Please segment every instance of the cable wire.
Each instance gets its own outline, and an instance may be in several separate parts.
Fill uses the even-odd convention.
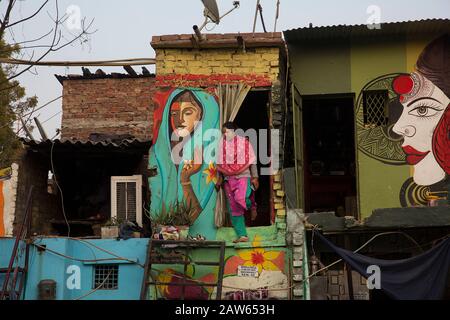
[[[67,259],[84,263],[93,263],[105,261],[131,261],[131,262],[139,265],[143,266],[135,261],[125,258],[107,258],[87,259],[83,259],[70,256],[64,254],[40,245],[33,243],[31,244],[33,245],[44,250],[61,257]]]
[[[107,258],[109,259],[95,259],[88,262],[91,262],[109,260],[117,260],[127,261],[131,263],[136,264],[143,268],[146,267],[142,264],[138,263],[138,262],[118,255],[112,252],[100,247],[96,245],[91,242],[87,241],[86,240],[74,237],[54,236],[45,236],[45,238],[56,238],[67,239],[75,241],[78,241],[91,246],[99,250],[109,254],[117,258],[118,259]],[[72,260],[76,260],[80,261],[80,259],[70,257]],[[69,257],[67,256],[63,255],[64,254],[56,253],[61,255],[64,257]],[[83,261],[81,262],[85,262],[87,261]]]
[[[52,143],[50,155],[51,165],[53,176],[53,178],[60,192],[61,198],[61,202],[62,210],[65,221],[67,225],[68,231],[67,236],[70,237],[70,225],[67,218],[64,205],[64,199],[62,190],[57,180],[56,173],[54,167],[53,156],[54,140],[52,140]]]
[[[100,285],[95,288],[87,293],[77,298],[73,299],[74,300],[79,300],[86,297],[90,295],[98,290],[103,287],[104,284],[107,280],[111,274],[112,272],[112,270],[110,270],[108,274],[105,278]]]

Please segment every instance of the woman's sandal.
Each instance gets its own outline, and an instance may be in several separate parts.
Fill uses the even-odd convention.
[[[233,241],[233,243],[246,242],[250,241],[248,240],[250,239],[246,236],[242,236],[244,237],[241,237]]]

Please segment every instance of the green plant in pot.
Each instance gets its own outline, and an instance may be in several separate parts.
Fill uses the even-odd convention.
[[[180,234],[180,238],[186,238],[189,230],[189,226],[193,224],[191,217],[192,216],[190,207],[184,202],[175,202],[174,204],[167,206],[169,207],[164,206],[160,212],[155,212],[149,217],[151,221],[152,225],[152,229],[154,233],[158,233],[162,228],[170,226],[175,227],[179,230]]]
[[[122,222],[123,222],[122,219],[118,219],[117,217],[112,217],[102,225],[101,230],[101,237],[104,238],[117,238],[119,234],[119,227]]]

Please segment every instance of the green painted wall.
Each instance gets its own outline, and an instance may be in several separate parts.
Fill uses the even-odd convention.
[[[319,94],[352,93],[355,95],[355,102],[362,88],[373,79],[386,74],[412,71],[418,56],[427,43],[437,36],[433,34],[423,34],[419,35],[400,36],[385,38],[376,37],[349,41],[331,41],[327,40],[288,44],[292,80],[302,95]],[[379,208],[400,207],[400,190],[403,184],[411,175],[411,167],[407,165],[392,165],[381,162],[358,151],[357,155],[358,193],[358,203],[360,218],[364,219],[371,215],[374,209]],[[362,112],[358,112],[354,119],[363,117]]]
[[[316,42],[315,43],[306,45],[297,45],[289,46],[289,51],[291,67],[291,77],[302,95],[340,93],[347,93],[351,91],[350,44],[346,42],[334,42],[330,43]]]
[[[403,183],[409,176],[409,167],[405,165],[401,166],[386,165],[379,161],[364,155],[362,152],[358,151],[357,156],[358,167],[359,211],[362,219],[371,215],[373,209],[379,208],[400,207],[399,194],[400,189]],[[386,39],[382,42],[371,39],[364,41],[353,42],[350,50],[351,60],[351,90],[358,95],[365,84],[381,75],[399,72],[406,72],[406,44],[405,40],[401,38],[395,39]],[[362,112],[359,112],[356,117],[362,117]]]

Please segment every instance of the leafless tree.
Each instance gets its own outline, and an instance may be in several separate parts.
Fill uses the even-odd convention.
[[[31,126],[33,114],[44,106],[37,108],[37,97],[26,97],[25,89],[21,87],[17,78],[27,72],[33,72],[34,64],[39,62],[45,58],[49,58],[53,53],[78,42],[82,45],[88,43],[90,35],[95,32],[91,30],[94,18],[87,23],[85,17],[79,17],[79,27],[74,29],[67,26],[73,16],[69,15],[66,10],[61,10],[58,0],[0,0],[0,58],[2,62],[0,69],[0,166],[8,165],[17,147],[17,138],[20,131]],[[42,23],[47,23],[41,35],[32,31],[41,29]],[[22,12],[22,7],[26,7],[35,10],[26,13]],[[13,63],[15,59],[25,60],[26,64]],[[11,127],[14,123],[20,124],[16,130]],[[18,39],[19,31],[22,36]]]
[[[42,35],[32,39],[22,39],[16,42],[14,38],[12,42],[0,48],[0,55],[4,57],[14,53],[20,54],[27,50],[30,65],[23,67],[16,66],[14,71],[9,70],[6,80],[9,84],[10,80],[18,77],[33,68],[32,62],[38,62],[51,54],[77,42],[84,43],[88,41],[91,34],[95,32],[91,30],[94,20],[93,19],[86,23],[86,17],[80,18],[80,28],[75,34],[63,26],[69,17],[67,13],[61,14],[61,9],[57,0],[42,0],[40,5],[32,14],[14,21],[10,21],[17,6],[18,0],[4,0],[0,0],[0,6],[4,1],[4,12],[0,17],[0,39],[5,39],[5,32],[21,25],[32,25],[34,19],[41,15],[46,11],[49,18],[49,29]],[[36,3],[38,0],[22,0],[23,3]]]

